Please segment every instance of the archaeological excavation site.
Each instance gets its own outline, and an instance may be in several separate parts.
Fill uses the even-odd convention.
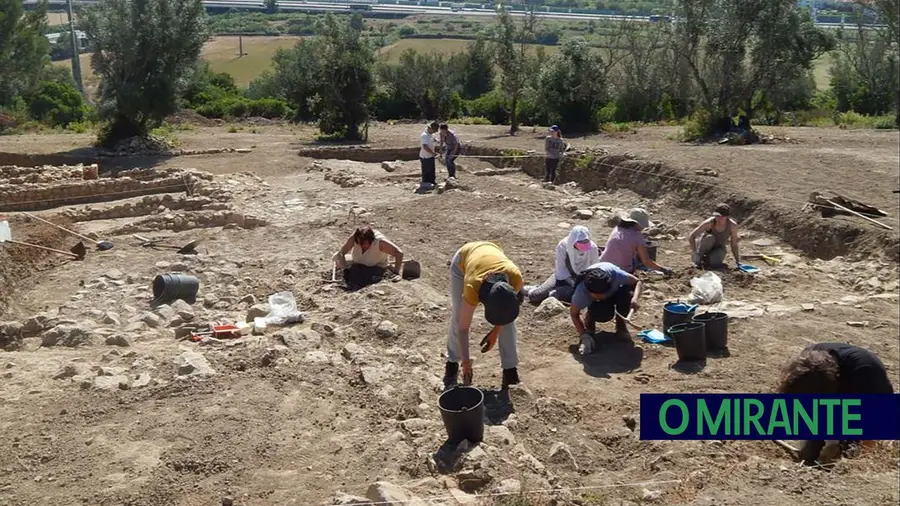
[[[50,134],[0,142],[0,428],[0,506],[349,505],[447,506],[456,505],[886,505],[899,503],[898,441],[883,441],[818,465],[803,465],[791,449],[798,441],[706,440],[642,440],[641,393],[775,393],[783,366],[813,342],[851,343],[877,354],[896,390],[900,360],[900,217],[897,132],[785,129],[770,142],[751,146],[681,145],[660,131],[572,139],[553,184],[544,182],[543,132],[505,136],[503,127],[461,126],[456,130],[465,145],[452,180],[439,162],[436,188],[422,192],[417,142],[421,125],[378,125],[365,146],[317,145],[310,132],[273,125],[261,133],[202,126],[181,134],[184,148],[174,152],[131,151],[105,157],[71,146],[87,140],[78,134]],[[498,346],[481,353],[478,342],[492,329],[479,306],[471,324],[472,385],[480,392],[478,417],[464,419],[442,404],[445,370],[456,280],[451,259],[467,242],[492,241],[517,266],[527,287],[541,285],[554,272],[557,246],[580,224],[599,247],[634,208],[642,209],[653,223],[644,231],[660,269],[635,269],[642,288],[624,339],[611,322],[597,322],[595,351],[583,354],[568,303],[551,296],[538,303],[523,302],[516,318],[519,383],[506,386]],[[402,252],[404,272],[361,287],[349,286],[333,261],[357,229],[371,227]],[[724,269],[697,269],[689,245],[691,233],[724,202],[736,224],[742,264],[737,265],[729,248]],[[691,358],[665,331],[672,303],[691,306],[691,314],[722,313],[719,345]],[[454,440],[453,424],[471,424],[472,437]],[[717,287],[711,297],[696,288],[711,278]]]

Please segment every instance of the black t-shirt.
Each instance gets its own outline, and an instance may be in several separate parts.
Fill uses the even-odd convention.
[[[845,343],[820,343],[809,347],[815,350],[827,351],[834,356],[839,366],[840,376],[840,394],[891,394],[895,392],[883,364],[875,354],[863,348]]]

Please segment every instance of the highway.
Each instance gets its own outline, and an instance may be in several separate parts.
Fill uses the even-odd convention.
[[[390,14],[458,16],[496,16],[496,11],[491,8],[459,8],[455,10],[447,7],[420,5],[371,4],[371,9],[360,12],[385,13]],[[650,18],[646,16],[633,16],[577,13],[541,12],[535,11],[535,16],[541,18],[562,20],[585,21],[593,20],[600,21],[632,21],[649,22]],[[331,3],[296,1],[289,0],[278,2],[279,11],[340,12],[349,12],[351,3]],[[264,9],[263,1],[243,0],[220,0],[208,1],[204,0],[203,4],[208,8],[227,9],[247,9],[260,10]],[[836,28],[842,25],[838,23],[815,23],[821,28]],[[97,3],[97,0],[73,0],[75,5],[88,5]],[[66,6],[66,0],[49,0],[50,5],[57,6]],[[514,11],[509,11],[512,16],[523,16],[527,14],[523,11]],[[25,5],[34,5],[37,0],[24,0]]]

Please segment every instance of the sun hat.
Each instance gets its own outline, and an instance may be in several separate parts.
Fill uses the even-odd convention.
[[[629,211],[621,215],[620,217],[622,221],[627,221],[639,224],[643,229],[647,229],[653,226],[654,224],[649,218],[649,213],[645,210],[641,208],[634,208]]]

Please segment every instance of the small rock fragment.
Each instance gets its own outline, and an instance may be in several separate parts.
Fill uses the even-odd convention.
[[[106,338],[105,343],[108,345],[113,346],[128,347],[132,346],[131,339],[124,335],[120,334],[116,334]]]
[[[534,317],[540,320],[548,320],[556,316],[566,312],[566,307],[557,299],[553,297],[547,297],[534,311]]]
[[[385,339],[393,338],[397,336],[399,332],[398,326],[392,322],[388,320],[384,320],[376,326],[375,332],[376,336]]]
[[[592,218],[594,214],[594,212],[590,210],[586,209],[575,210],[575,217],[578,219],[587,220]]]
[[[175,365],[177,375],[182,376],[213,376],[215,372],[205,357],[205,356],[197,352],[190,351],[186,351],[177,357]]]
[[[254,323],[255,318],[259,318],[266,317],[269,313],[269,309],[268,304],[255,304],[249,308],[246,317],[245,321],[249,323]]]
[[[371,484],[367,491],[366,497],[377,504],[388,506],[426,506],[426,502],[417,497],[405,488],[386,481],[379,481]]]

